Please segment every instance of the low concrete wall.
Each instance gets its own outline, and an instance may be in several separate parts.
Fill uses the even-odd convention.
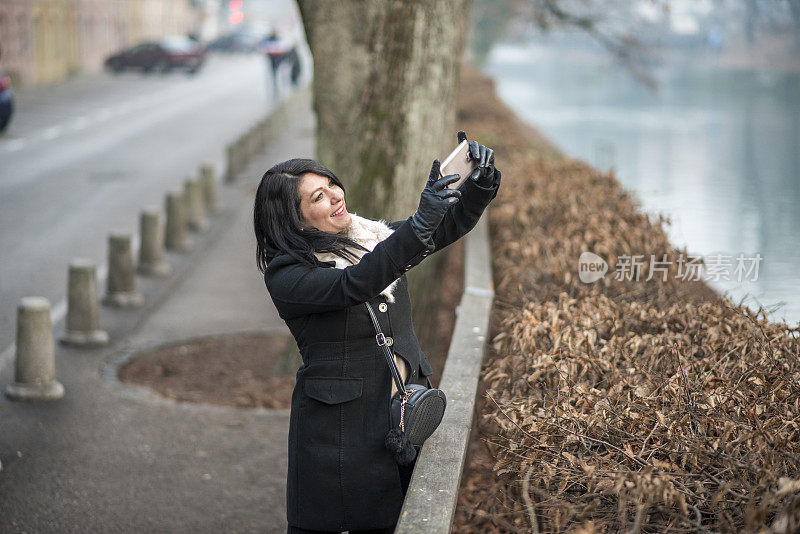
[[[422,446],[395,533],[419,532],[434,533],[449,533],[453,522],[461,476],[466,455],[472,426],[478,381],[484,352],[494,294],[491,271],[488,225],[485,216],[466,237],[465,258],[464,291],[457,312],[457,318],[440,386],[447,396],[447,407],[441,426]]]
[[[224,172],[224,182],[233,182],[246,170],[253,160],[264,152],[268,146],[281,136],[287,125],[303,106],[307,106],[312,91],[309,84],[298,88],[295,92],[279,103],[275,109],[266,117],[253,125],[226,148],[226,168]]]

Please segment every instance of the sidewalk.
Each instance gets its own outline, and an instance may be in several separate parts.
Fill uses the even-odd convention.
[[[299,113],[262,157],[257,159],[234,185],[219,185],[223,210],[212,219],[211,230],[204,235],[193,234],[198,247],[188,255],[167,255],[177,272],[168,280],[137,280],[148,304],[141,310],[101,310],[101,326],[111,334],[112,346],[97,350],[70,349],[56,345],[56,375],[67,391],[63,399],[48,403],[15,403],[0,395],[0,532],[285,532],[285,486],[288,410],[241,410],[214,406],[181,404],[142,393],[104,378],[104,372],[122,357],[147,348],[191,338],[239,332],[287,332],[284,322],[278,318],[255,263],[255,244],[252,227],[252,200],[256,184],[264,170],[274,163],[293,157],[313,157],[314,120],[307,91]],[[13,380],[13,364],[0,370],[2,388]],[[54,328],[56,339],[63,330],[63,324]]]

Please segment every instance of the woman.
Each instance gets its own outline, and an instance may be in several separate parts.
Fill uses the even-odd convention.
[[[287,512],[290,533],[319,532],[391,532],[397,520],[414,466],[400,466],[383,442],[390,427],[389,399],[395,390],[387,363],[375,341],[375,331],[364,302],[370,302],[390,343],[405,382],[425,384],[433,370],[419,346],[413,327],[405,273],[428,255],[452,243],[472,229],[500,186],[500,171],[494,168],[494,151],[472,141],[470,155],[479,161],[479,168],[455,191],[445,187],[459,178],[455,175],[439,179],[439,162],[435,160],[416,212],[409,219],[390,223],[363,218],[347,211],[343,185],[332,172],[313,160],[293,159],[276,165],[265,173],[256,192],[254,216],[258,264],[273,302],[297,342],[303,359],[292,396],[288,445]]]

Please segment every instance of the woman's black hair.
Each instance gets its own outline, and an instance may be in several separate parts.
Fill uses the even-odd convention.
[[[269,262],[278,254],[287,253],[299,261],[309,265],[315,265],[314,252],[329,252],[346,259],[358,261],[357,257],[345,247],[368,250],[346,236],[303,227],[300,203],[299,184],[304,174],[311,173],[329,178],[344,191],[344,187],[334,173],[314,160],[296,158],[279,163],[266,171],[261,180],[256,193],[254,211],[254,227],[257,244],[256,254],[257,264],[261,272],[265,271]]]

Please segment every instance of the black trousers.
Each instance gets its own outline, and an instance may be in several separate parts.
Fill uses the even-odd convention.
[[[403,493],[405,495],[408,489],[416,460],[408,466],[404,466],[398,465]],[[348,534],[393,534],[396,524],[385,528],[358,530],[350,530]],[[340,534],[340,531],[327,531],[311,530],[294,527],[290,525],[287,530],[287,534]]]

